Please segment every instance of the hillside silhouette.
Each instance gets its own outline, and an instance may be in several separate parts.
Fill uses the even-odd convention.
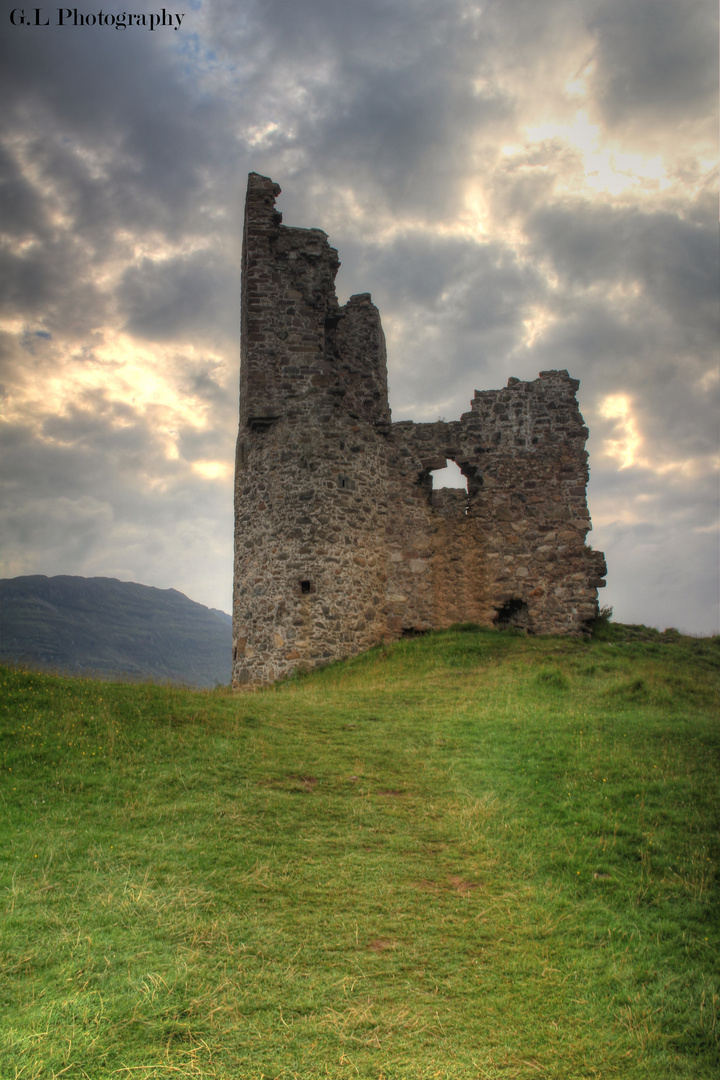
[[[231,656],[231,616],[193,601],[175,589],[162,589],[105,577],[54,576],[34,575],[0,580],[0,657],[5,661],[25,662],[79,674],[88,673],[101,677],[120,677],[166,681],[205,687],[229,683]]]

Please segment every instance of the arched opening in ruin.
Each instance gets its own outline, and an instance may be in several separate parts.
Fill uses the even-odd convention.
[[[432,470],[428,474],[428,493],[430,504],[436,512],[440,513],[444,516],[467,515],[469,508],[469,491],[468,478],[456,461],[447,457],[445,468]]]
[[[459,465],[453,459],[446,459],[446,464],[445,468],[432,470],[430,474],[431,475],[432,489],[437,490],[441,488],[461,488],[468,492],[468,479],[462,472]]]

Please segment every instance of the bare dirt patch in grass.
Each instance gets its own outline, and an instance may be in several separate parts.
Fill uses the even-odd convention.
[[[453,888],[458,892],[462,894],[468,894],[474,890],[482,888],[482,884],[480,882],[476,882],[465,879],[458,875],[453,875],[448,878],[448,881]]]
[[[397,942],[390,939],[382,938],[377,938],[367,943],[367,948],[371,951],[378,953],[382,953],[389,950],[393,950],[397,948]]]

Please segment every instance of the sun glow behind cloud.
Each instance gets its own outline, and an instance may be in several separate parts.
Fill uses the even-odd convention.
[[[185,363],[208,362],[207,352],[200,354],[192,344],[174,342],[168,346],[145,343],[126,333],[103,328],[102,341],[84,353],[54,345],[55,361],[53,373],[46,375],[40,396],[33,369],[29,369],[7,390],[3,412],[4,422],[28,425],[38,438],[47,443],[62,443],[64,437],[53,424],[48,429],[47,420],[67,418],[84,411],[90,416],[102,415],[104,424],[116,431],[142,423],[151,425],[154,438],[161,446],[167,462],[181,460],[180,438],[189,431],[199,433],[206,432],[213,426],[212,404],[187,391],[178,362],[179,352]],[[213,461],[191,462],[194,472],[208,480],[229,475],[229,467]],[[217,363],[222,365],[222,358],[210,357]],[[67,439],[75,437],[68,432]]]
[[[530,145],[556,142],[568,145],[576,150],[582,162],[585,185],[592,190],[618,196],[630,189],[639,190],[648,185],[653,192],[671,187],[673,180],[668,176],[661,154],[647,157],[639,153],[629,153],[608,142],[599,125],[591,123],[586,112],[579,110],[571,121],[546,121],[526,127],[525,134]],[[514,155],[523,152],[524,148],[520,146],[508,146],[504,148],[505,155]],[[560,181],[561,188],[568,184],[568,177]]]
[[[688,481],[717,472],[720,467],[720,456],[716,453],[697,454],[680,459],[673,459],[656,451],[652,457],[643,452],[644,440],[640,432],[634,401],[629,395],[619,393],[605,396],[601,403],[599,411],[601,417],[613,423],[611,434],[602,440],[602,452],[605,456],[615,460],[619,470],[634,468],[641,469],[660,477],[666,477],[669,482],[675,479]],[[635,497],[642,500],[643,494]]]
[[[632,413],[632,402],[628,396],[621,394],[607,395],[600,406],[600,413],[605,419],[614,421],[613,437],[604,440],[603,449],[606,455],[617,460],[621,469],[627,469],[635,463],[637,452],[643,442],[637,430],[636,423]]]
[[[225,480],[231,477],[233,470],[232,463],[225,461],[205,461],[199,460],[192,463],[193,471],[205,479],[210,480]]]
[[[531,305],[526,311],[523,321],[524,336],[522,343],[523,347],[530,348],[542,337],[557,320],[557,315],[541,305]]]

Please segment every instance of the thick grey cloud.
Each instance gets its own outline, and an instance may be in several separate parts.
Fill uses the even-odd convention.
[[[52,175],[68,201],[78,229],[90,231],[93,239],[106,227],[124,221],[174,232],[186,230],[185,214],[198,215],[195,199],[216,159],[224,157],[222,143],[223,99],[202,100],[186,77],[181,60],[160,34],[119,34],[113,31],[49,27],[41,32],[12,33],[12,48],[6,51],[3,75],[5,91],[4,127],[27,132],[33,161],[42,175]]]
[[[5,204],[9,230],[26,243],[7,252],[0,267],[0,288],[5,301],[16,307],[44,312],[47,323],[74,333],[105,324],[117,295],[113,283],[102,289],[102,272],[111,262],[132,260],[137,242],[149,237],[151,249],[159,240],[186,249],[190,243],[215,246],[213,264],[218,278],[228,257],[222,247],[228,224],[237,234],[240,206],[227,198],[228,174],[238,161],[228,145],[228,116],[223,96],[200,96],[180,57],[159,34],[90,29],[49,27],[41,31],[15,29],[3,72],[3,173],[10,200]],[[145,299],[145,317],[151,336],[157,332],[159,313],[148,315],[159,288],[153,281]],[[166,277],[183,275],[176,258],[166,262]],[[208,321],[218,320],[217,312],[208,312]]]
[[[21,237],[32,229],[45,233],[47,228],[45,223],[42,202],[37,193],[27,182],[13,157],[4,147],[0,146],[0,229],[11,236]]]
[[[102,573],[132,580],[142,577],[163,588],[176,587],[192,596],[201,580],[209,598],[223,596],[227,587],[227,565],[232,559],[231,484],[225,479],[213,483],[196,475],[179,461],[169,468],[150,424],[143,425],[108,401],[92,412],[87,401],[86,408],[74,410],[74,414],[47,423],[41,439],[24,427],[7,425],[3,432],[3,512],[0,527],[4,576],[41,572],[57,575],[70,567],[74,572],[91,576]],[[112,430],[112,418],[129,421],[128,427]],[[219,448],[227,455],[232,453],[232,445]]]
[[[215,252],[202,251],[161,261],[145,258],[125,271],[117,289],[117,299],[128,330],[150,340],[165,340],[199,331],[207,331],[212,326],[228,335],[238,330],[237,306],[240,284],[237,264],[230,265]]]
[[[679,1],[675,0],[635,0],[631,4],[618,0],[608,0],[596,6],[588,22],[596,36],[598,68],[596,87],[596,102],[610,126],[643,127],[648,133],[687,121],[690,115],[698,122],[707,120],[716,107],[718,81],[717,6],[710,0]]]
[[[718,323],[717,299],[718,292],[717,228],[715,222],[702,224],[666,211],[652,214],[626,208],[550,205],[535,210],[526,220],[526,230],[534,245],[536,256],[551,259],[555,270],[568,285],[587,287],[600,282],[641,282],[649,302],[665,308],[686,334],[693,331],[714,333]]]
[[[610,565],[608,596],[618,617],[706,630],[717,624],[714,458],[717,446],[717,178],[707,164],[717,157],[717,8],[704,0],[366,0],[356,4],[325,0],[194,1],[179,33],[48,28],[7,31],[0,123],[0,293],[3,305],[3,573],[103,573],[182,589],[194,598],[228,610],[231,572],[231,470],[237,410],[239,258],[245,176],[251,168],[279,180],[286,223],[324,228],[340,253],[339,293],[372,291],[388,333],[391,401],[396,418],[452,417],[467,409],[473,390],[563,366],[581,379],[580,402],[591,427],[591,510]]]

